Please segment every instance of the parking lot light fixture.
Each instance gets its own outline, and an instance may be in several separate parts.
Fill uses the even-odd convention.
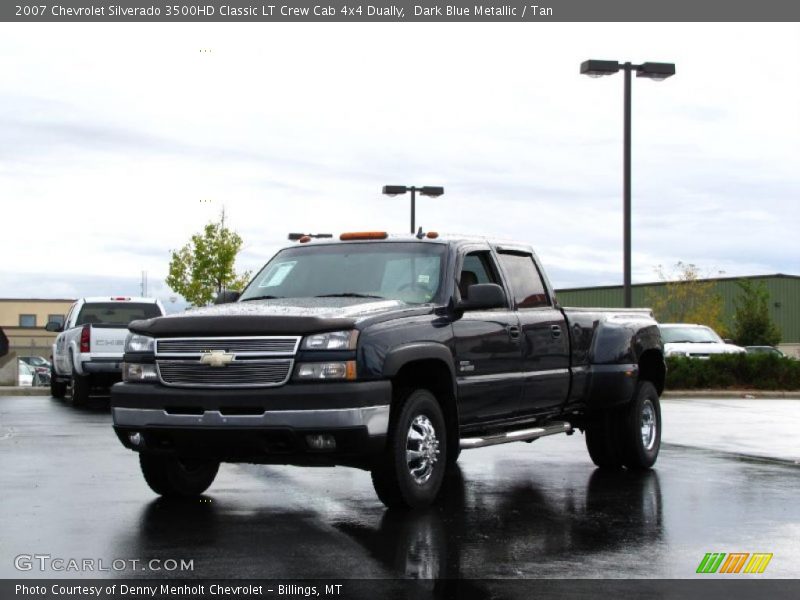
[[[624,239],[623,261],[624,283],[624,305],[627,309],[632,306],[631,274],[631,73],[635,71],[638,77],[642,77],[657,81],[662,81],[674,75],[676,71],[674,63],[668,63],[646,62],[638,65],[630,62],[620,63],[616,61],[600,60],[586,60],[580,64],[580,73],[592,77],[600,77],[614,74],[623,69],[624,74],[624,131],[623,154],[623,179],[624,213],[623,219]]]
[[[432,197],[438,197],[444,194],[444,188],[440,186],[423,186],[419,187],[415,186],[385,185],[382,189],[383,195],[394,196],[401,195],[407,192],[411,192],[411,205],[410,228],[411,233],[415,234],[415,208],[416,192],[420,192],[421,195]]]
[[[637,77],[641,77],[648,78],[655,81],[662,81],[674,75],[675,73],[675,65],[671,63],[661,63],[647,62],[638,66],[637,73]]]
[[[580,67],[580,73],[596,78],[614,74],[618,72],[620,68],[618,61],[596,60],[587,60],[582,63]]]

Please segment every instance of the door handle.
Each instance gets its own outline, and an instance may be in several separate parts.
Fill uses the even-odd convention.
[[[551,325],[551,333],[552,337],[556,338],[560,337],[562,332],[560,326],[558,325]]]
[[[517,339],[520,337],[520,333],[521,333],[520,327],[516,326],[507,326],[507,330],[508,334],[511,339]]]

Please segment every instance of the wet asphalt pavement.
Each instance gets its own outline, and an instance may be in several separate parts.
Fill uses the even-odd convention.
[[[599,577],[692,578],[705,552],[767,552],[775,555],[762,577],[797,577],[800,552],[800,466],[793,462],[753,459],[715,450],[665,444],[655,470],[642,474],[598,472],[590,461],[581,435],[548,437],[532,444],[518,443],[464,452],[438,506],[416,513],[387,512],[374,494],[368,473],[349,469],[223,465],[215,483],[199,502],[179,503],[157,499],[139,474],[137,455],[121,447],[112,430],[106,401],[83,410],[47,397],[0,397],[0,577],[117,577],[380,578],[403,577],[442,578]],[[108,566],[113,559],[193,559],[192,572],[19,572],[13,558],[21,554],[48,554],[53,557],[102,559]],[[671,403],[664,403],[665,428],[669,428]],[[782,405],[796,417],[800,403]],[[708,403],[704,419],[721,409]]]

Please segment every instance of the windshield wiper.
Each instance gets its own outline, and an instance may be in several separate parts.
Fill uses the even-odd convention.
[[[386,299],[382,296],[369,294],[365,294],[352,292],[347,292],[343,293],[337,293],[325,294],[314,296],[318,298],[327,297],[344,297],[363,298],[367,298]]]
[[[261,296],[251,297],[240,300],[242,302],[255,300],[272,299],[278,299],[283,298],[283,297],[271,295],[265,295]]]

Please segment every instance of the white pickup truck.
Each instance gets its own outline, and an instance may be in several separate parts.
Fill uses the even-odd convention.
[[[51,371],[51,393],[53,397],[64,398],[69,390],[73,403],[79,405],[86,402],[92,389],[96,387],[108,388],[121,379],[121,363],[129,323],[134,320],[163,316],[165,312],[161,302],[152,298],[128,297],[105,297],[80,298],[72,305],[64,319],[63,327],[59,322],[48,322],[46,330],[58,333],[52,349],[53,357]]]

